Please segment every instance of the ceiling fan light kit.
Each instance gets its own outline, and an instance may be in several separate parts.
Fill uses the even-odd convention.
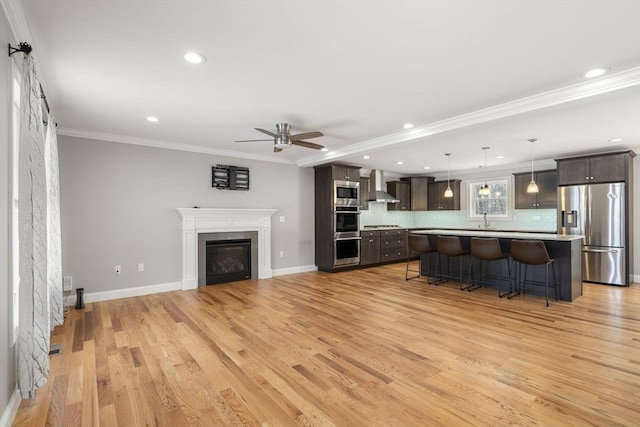
[[[274,152],[280,152],[284,149],[291,147],[293,145],[320,150],[326,148],[322,145],[302,140],[305,139],[314,138],[323,136],[322,132],[315,131],[300,133],[302,134],[290,135],[292,125],[288,123],[276,123],[276,133],[260,128],[256,128],[254,129],[271,137],[274,139],[246,140],[238,140],[235,142],[273,141],[274,145]]]

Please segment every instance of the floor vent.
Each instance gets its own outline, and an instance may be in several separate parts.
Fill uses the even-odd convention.
[[[62,353],[63,348],[63,344],[61,343],[57,344],[52,344],[50,348],[49,355],[54,355]]]

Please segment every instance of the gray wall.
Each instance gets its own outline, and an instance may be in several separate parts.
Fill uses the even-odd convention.
[[[314,169],[284,164],[237,159],[201,154],[60,136],[58,140],[60,157],[63,275],[73,277],[74,288],[84,287],[86,293],[176,282],[181,279],[181,235],[179,218],[174,208],[180,207],[267,208],[279,209],[272,218],[272,269],[314,265],[313,237],[314,233]],[[217,190],[211,187],[211,166],[218,163],[250,167],[250,191]],[[122,274],[115,276],[114,265],[122,265]],[[137,272],[137,263],[145,263],[145,272]],[[279,216],[285,216],[286,222],[279,222]],[[280,250],[284,252],[284,258],[279,257]]]
[[[11,200],[10,191],[10,156],[11,90],[11,59],[7,56],[6,52],[0,56],[0,173],[0,417],[4,413],[16,383],[16,369],[15,348],[10,346],[9,342],[12,313],[11,307],[12,296],[10,290],[11,258],[10,225]],[[16,44],[9,30],[9,25],[3,9],[0,5],[0,46],[6,47],[9,42]]]

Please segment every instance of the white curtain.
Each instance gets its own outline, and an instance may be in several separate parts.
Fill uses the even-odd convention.
[[[50,331],[55,326],[62,323],[62,291],[60,259],[58,182],[50,193],[51,181],[57,178],[57,150],[55,136],[48,138],[49,144],[45,148],[45,130],[43,119],[40,85],[36,75],[34,61],[29,55],[25,55],[22,73],[19,155],[19,255],[20,261],[18,367],[18,386],[23,398],[34,398],[35,390],[46,383],[49,372]],[[47,160],[50,154],[55,154],[56,158]],[[56,203],[55,207],[48,206],[48,202]],[[50,253],[58,254],[50,260]],[[47,165],[52,169],[47,174]],[[49,247],[50,243],[58,248]],[[53,120],[48,121],[54,126]],[[55,306],[52,310],[52,300]]]

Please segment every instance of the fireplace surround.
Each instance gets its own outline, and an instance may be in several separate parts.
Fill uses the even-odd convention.
[[[257,232],[257,279],[272,278],[271,257],[271,217],[278,209],[203,208],[176,208],[181,221],[182,245],[182,270],[181,285],[183,290],[197,288],[198,284],[199,260],[198,235],[206,233],[251,232]]]

